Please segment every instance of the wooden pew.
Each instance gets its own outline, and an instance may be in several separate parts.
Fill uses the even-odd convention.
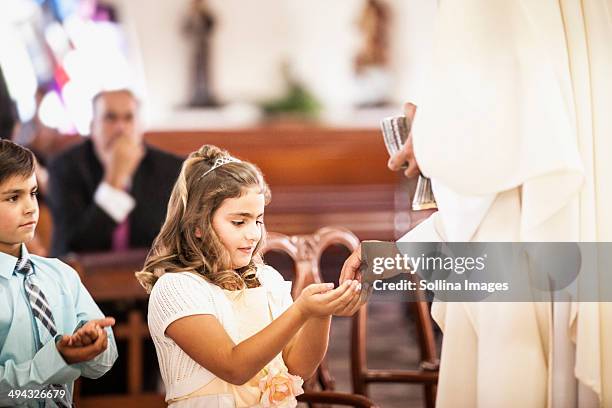
[[[142,249],[115,253],[82,254],[65,260],[80,274],[83,283],[97,303],[113,301],[130,301],[138,299],[147,299],[148,295],[134,277],[134,272],[141,269],[147,254],[147,250]],[[81,398],[80,393],[80,382],[75,386],[74,399],[75,405],[80,408],[94,408],[112,406],[140,407],[145,408],[166,407],[163,395],[155,393],[143,393],[143,361],[145,357],[143,351],[144,340],[149,337],[149,333],[145,315],[138,309],[128,311],[128,317],[126,321],[118,321],[113,330],[117,340],[124,340],[128,343],[127,362],[127,394],[105,395]],[[153,355],[145,358],[154,358]]]
[[[332,128],[297,123],[288,125],[263,125],[244,129],[209,131],[149,131],[144,136],[149,144],[184,157],[204,144],[213,144],[223,148],[238,157],[252,162],[261,168],[272,191],[272,201],[266,212],[267,229],[290,235],[306,234],[327,225],[340,225],[352,231],[361,239],[393,240],[422,220],[427,214],[408,210],[415,184],[386,169],[388,156],[378,129],[356,129]],[[79,138],[71,137],[66,145],[77,142]]]
[[[290,235],[305,234],[327,225],[339,225],[352,231],[361,239],[394,239],[398,234],[395,228],[408,229],[413,217],[402,208],[406,208],[410,197],[406,191],[403,198],[399,175],[388,170],[386,166],[388,158],[380,133],[377,129],[342,129],[300,124],[262,126],[245,129],[216,131],[148,132],[145,139],[153,145],[183,156],[205,144],[213,144],[225,149],[237,157],[253,162],[261,169],[272,190],[272,201],[266,212],[267,229]],[[398,220],[406,220],[401,226]]]

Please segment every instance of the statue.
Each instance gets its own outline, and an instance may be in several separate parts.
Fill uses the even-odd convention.
[[[389,23],[389,11],[387,6],[379,0],[367,0],[365,7],[358,23],[363,39],[362,45],[354,61],[358,87],[358,106],[378,106],[386,104],[391,87],[391,80],[388,68],[389,37],[388,33]]]
[[[212,107],[218,105],[211,91],[210,60],[211,42],[211,38],[215,23],[214,18],[207,5],[205,0],[192,0],[191,11],[184,27],[184,30],[187,35],[193,38],[194,45],[193,74],[193,92],[190,100],[189,105],[195,107]]]
[[[358,74],[368,67],[375,66],[386,66],[388,62],[388,27],[389,13],[387,7],[378,0],[367,0],[365,8],[358,23],[361,32],[364,38],[363,45],[355,60],[355,67]]]

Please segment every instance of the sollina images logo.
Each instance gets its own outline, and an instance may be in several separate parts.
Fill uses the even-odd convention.
[[[433,254],[421,254],[418,256],[413,256],[406,254],[397,254],[393,257],[373,257],[372,268],[373,273],[377,275],[381,275],[390,270],[399,270],[403,273],[418,274],[420,275],[426,271],[452,272],[459,275],[466,273],[464,272],[480,271],[484,270],[486,266],[485,262],[487,257],[486,253],[478,257],[462,256],[449,256],[444,254],[437,253]]]
[[[362,247],[362,287],[380,293],[378,299],[387,301],[400,291],[396,299],[403,300],[417,289],[423,290],[436,299],[447,301],[555,301],[565,299],[565,292],[587,301],[600,301],[604,298],[612,300],[612,285],[603,285],[599,283],[606,271],[612,270],[612,246],[608,243],[591,243],[553,242],[549,243],[509,242],[455,242],[451,243],[429,242],[363,242]]]

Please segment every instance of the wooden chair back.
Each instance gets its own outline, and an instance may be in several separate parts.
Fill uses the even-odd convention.
[[[425,407],[430,408],[435,407],[436,387],[438,379],[439,364],[432,320],[430,316],[429,305],[421,292],[416,292],[417,300],[406,304],[415,317],[416,331],[419,344],[421,362],[418,369],[409,370],[373,369],[367,367],[367,318],[368,314],[367,303],[353,316],[351,332],[351,368],[353,393],[369,397],[368,385],[372,383],[412,383],[423,384]]]
[[[326,249],[333,245],[342,245],[352,252],[359,246],[359,240],[351,231],[341,227],[324,227],[311,234],[290,236],[277,233],[269,233],[267,243],[264,252],[277,251],[287,254],[294,262],[292,294],[294,300],[308,284],[323,282],[320,269],[321,258]],[[311,407],[315,407],[319,404],[329,404],[362,408],[376,408],[375,403],[365,396],[335,392],[335,381],[329,370],[326,359],[324,359],[319,367],[315,376],[305,383],[305,393],[298,397],[298,401],[306,403]],[[317,391],[317,387],[322,390]]]
[[[325,227],[318,230],[313,234],[288,236],[283,234],[273,233],[268,234],[267,244],[264,252],[277,251],[286,253],[293,261],[295,266],[293,278],[292,295],[294,300],[308,284],[323,282],[320,270],[320,261],[325,250],[335,244],[343,245],[352,252],[359,246],[359,239],[350,231],[341,227]],[[335,381],[329,369],[325,358],[317,371],[316,377],[306,382],[306,388],[313,390],[318,386],[323,390],[335,390]]]

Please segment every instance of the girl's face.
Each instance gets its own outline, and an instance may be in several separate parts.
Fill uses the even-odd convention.
[[[229,198],[224,201],[215,212],[212,219],[212,226],[224,246],[230,255],[233,269],[237,269],[248,265],[251,260],[253,252],[262,235],[263,218],[265,202],[264,194],[259,192],[259,187],[251,187],[246,189],[241,197],[235,198]]]

